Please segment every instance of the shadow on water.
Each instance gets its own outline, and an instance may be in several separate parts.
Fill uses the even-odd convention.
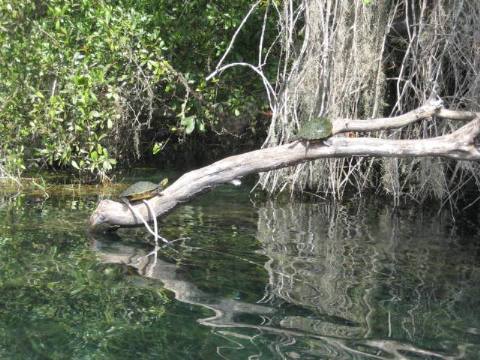
[[[99,198],[94,194],[67,194],[63,192],[46,199],[36,196],[0,196],[0,358],[27,359],[128,359],[353,359],[479,359],[480,348],[480,239],[478,214],[472,212],[453,221],[448,214],[410,208],[394,210],[377,199],[345,204],[268,201],[253,205],[246,188],[221,187],[176,210],[161,222],[161,234],[170,239],[190,237],[154,252],[144,229],[122,229],[111,235],[92,238],[86,234],[85,222]]]
[[[219,241],[206,240],[211,236],[225,236],[226,231],[216,233],[210,221],[228,224],[229,215],[220,216],[213,206],[192,205],[190,209],[177,211],[172,217],[173,224],[165,223],[165,231],[184,217],[199,225],[191,242],[176,247],[176,263],[166,259],[164,253],[150,253],[117,241],[99,240],[95,246],[104,262],[128,264],[144,277],[160,280],[166,288],[174,293],[177,301],[211,310],[213,314],[197,320],[199,324],[215,329],[216,334],[236,344],[236,352],[218,347],[216,353],[223,358],[249,358],[454,359],[474,359],[480,351],[480,330],[479,295],[480,273],[478,233],[473,229],[467,237],[459,235],[470,225],[453,225],[449,215],[417,210],[394,210],[373,200],[354,206],[326,204],[268,202],[259,207],[255,236],[258,246],[254,251]],[[249,277],[230,270],[241,262],[263,276]],[[223,260],[222,267],[206,272],[214,260]],[[234,296],[225,289],[234,289],[238,292],[250,292],[250,296]],[[209,291],[220,280],[225,291]],[[232,223],[242,230],[241,220],[231,218]],[[232,211],[240,211],[241,207],[232,205]],[[182,236],[192,234],[188,232],[176,234]]]

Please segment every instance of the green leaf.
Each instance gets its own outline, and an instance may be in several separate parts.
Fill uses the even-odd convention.
[[[161,144],[157,142],[157,143],[154,144],[152,150],[153,155],[154,155],[158,154],[161,150],[162,149]]]
[[[181,125],[185,127],[185,132],[187,135],[192,133],[194,131],[195,127],[195,116],[187,116],[189,117],[184,117],[181,121]]]
[[[103,169],[108,171],[109,170],[113,169],[112,168],[111,164],[108,160],[104,160],[103,163]]]
[[[90,112],[90,116],[93,118],[97,118],[101,117],[101,113],[99,113],[99,112],[95,110]]]
[[[76,161],[74,160],[72,160],[71,163],[72,166],[78,170],[80,170],[80,168]]]

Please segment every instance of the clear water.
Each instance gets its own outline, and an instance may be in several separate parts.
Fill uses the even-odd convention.
[[[181,207],[161,221],[161,234],[170,239],[190,237],[151,255],[151,240],[143,229],[127,229],[108,236],[93,236],[86,231],[86,221],[99,198],[99,194],[66,190],[45,200],[38,195],[0,194],[0,359],[480,359],[480,240],[478,215],[472,211],[453,222],[449,214],[427,210],[393,209],[383,202],[373,199],[341,205],[329,203],[262,201],[250,196],[248,187],[237,188],[224,186]]]

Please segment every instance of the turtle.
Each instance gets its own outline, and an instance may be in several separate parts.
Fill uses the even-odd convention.
[[[168,182],[168,178],[164,178],[159,184],[147,181],[141,181],[134,184],[129,187],[120,194],[120,198],[125,204],[144,224],[148,231],[154,235],[156,249],[158,246],[158,238],[168,243],[168,241],[159,236],[156,215],[151,205],[147,200],[157,195],[161,195],[161,191],[165,188]],[[149,217],[153,220],[154,226],[154,230],[152,231],[144,217],[142,215],[136,208],[129,203],[132,201],[142,201],[148,209]]]
[[[119,195],[120,199],[121,199],[125,202],[137,201],[149,199],[157,195],[160,195],[160,192],[164,189],[168,182],[167,177],[158,184],[152,182],[146,181],[141,181],[134,184],[130,186]]]
[[[307,122],[298,130],[297,134],[293,137],[293,141],[307,141],[309,142],[318,140],[322,140],[331,136],[333,128],[331,120],[325,117],[317,117]]]

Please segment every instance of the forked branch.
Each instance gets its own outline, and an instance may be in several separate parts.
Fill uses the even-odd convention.
[[[480,148],[476,140],[480,132],[480,113],[446,110],[442,108],[440,102],[432,101],[417,109],[398,117],[364,120],[351,120],[337,119],[333,120],[334,134],[349,131],[365,132],[402,127],[410,123],[435,116],[455,120],[469,121],[467,124],[450,134],[428,139],[393,140],[370,137],[353,137],[333,136],[323,141],[308,143],[298,141],[278,146],[253,151],[229,157],[202,168],[186,173],[165,190],[161,195],[148,200],[157,217],[164,215],[180,204],[189,201],[194,197],[219,185],[252,174],[294,165],[308,161],[324,158],[359,156],[366,157],[442,157],[460,160],[480,160]],[[142,221],[124,203],[108,200],[102,200],[90,218],[91,229],[109,227],[142,225]],[[149,218],[148,210],[144,203],[132,205],[144,218]]]

